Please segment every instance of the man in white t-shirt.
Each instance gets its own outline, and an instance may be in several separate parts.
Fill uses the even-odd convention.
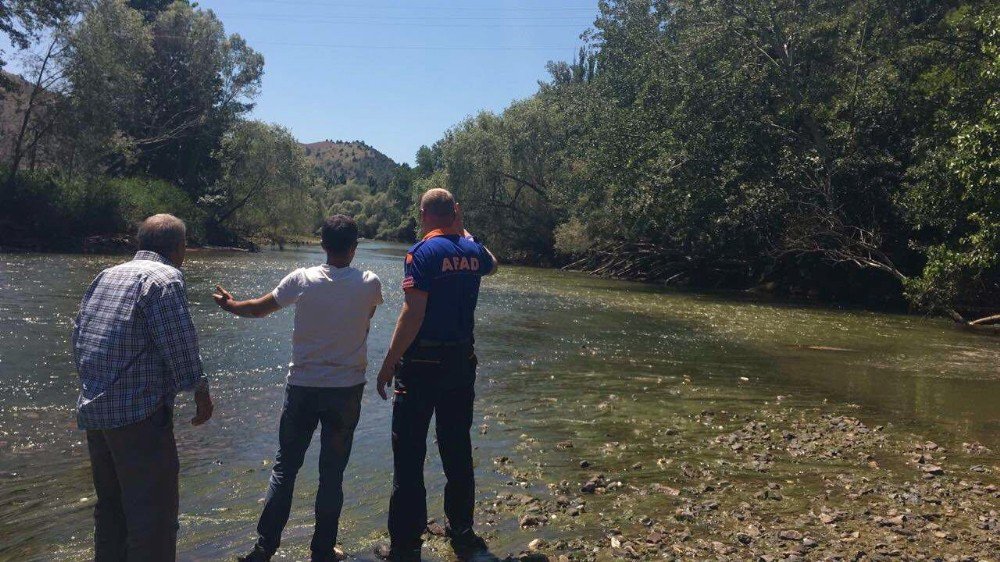
[[[294,304],[293,357],[288,369],[286,395],[279,428],[279,448],[270,478],[266,501],[257,527],[258,538],[252,552],[239,560],[248,562],[269,561],[279,547],[281,534],[289,517],[295,479],[317,425],[321,424],[320,481],[315,507],[316,522],[311,547],[313,562],[336,560],[335,547],[343,497],[342,483],[359,417],[367,363],[367,338],[372,314],[383,301],[380,280],[374,273],[349,267],[357,249],[358,227],[354,220],[344,215],[336,215],[326,220],[322,228],[322,243],[327,255],[327,264],[298,269],[286,276],[272,292],[257,299],[237,301],[221,286],[213,296],[220,307],[239,316],[259,318]]]

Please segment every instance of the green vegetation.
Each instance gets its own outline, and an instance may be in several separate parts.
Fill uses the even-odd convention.
[[[0,15],[0,29],[18,28],[13,45],[21,48],[40,35],[55,39],[38,53],[28,81],[10,79],[2,113],[4,181],[0,182],[0,244],[75,248],[83,236],[121,233],[141,214],[168,210],[188,219],[197,242],[245,245],[250,238],[277,241],[312,231],[323,214],[340,211],[357,217],[364,237],[410,240],[416,228],[415,197],[428,187],[448,187],[463,201],[469,222],[507,261],[566,266],[610,276],[711,288],[747,288],[883,306],[908,305],[965,321],[1000,309],[1000,6],[985,0],[866,0],[795,2],[787,0],[601,0],[599,16],[574,61],[549,63],[550,78],[532,95],[497,114],[485,112],[457,124],[432,146],[419,149],[416,167],[398,165],[360,141],[299,144],[281,127],[245,120],[260,86],[264,60],[237,35],[227,35],[214,14],[186,1],[92,0],[72,19],[76,3],[26,0]]]
[[[322,180],[313,191],[314,197],[328,213],[344,213],[352,216],[357,220],[362,237],[399,241],[412,241],[416,228],[416,216],[414,212],[413,173],[408,165],[399,165],[377,150],[361,141],[348,142],[326,140],[304,145],[307,157]]]
[[[188,221],[194,241],[211,244],[252,245],[252,239],[282,243],[287,236],[310,233],[323,211],[311,194],[316,178],[301,146],[286,129],[245,119],[260,88],[264,60],[239,35],[227,35],[217,16],[189,2],[98,0],[82,3],[82,13],[71,19],[69,8],[53,16],[53,1],[20,2],[28,14],[50,14],[31,30],[46,26],[51,43],[41,46],[27,79],[12,79],[4,107],[2,155],[6,164],[0,189],[0,245],[71,249],[80,249],[83,238],[94,235],[116,235],[128,231],[134,221],[154,212],[172,212]]]
[[[506,258],[527,263],[568,265],[606,275],[704,287],[757,288],[872,304],[908,303],[960,319],[1000,307],[1000,81],[1000,8],[995,2],[962,0],[895,2],[884,0],[793,2],[786,0],[605,0],[577,61],[549,64],[550,78],[533,97],[515,103],[500,114],[482,113],[457,125],[432,147],[421,149],[414,186],[440,185],[452,189],[465,204],[468,220]]]
[[[35,172],[27,171],[9,179],[0,192],[0,228],[5,245],[8,240],[30,249],[79,250],[85,238],[97,234],[111,234],[127,232],[132,225],[149,215],[168,210],[184,217],[199,217],[199,212],[186,193],[177,187],[163,180],[140,178],[114,178],[107,176],[82,177],[74,179],[57,178],[47,171]],[[202,223],[192,220],[192,237],[203,238]],[[9,171],[0,168],[0,174]]]
[[[335,185],[345,185],[351,181],[375,187],[387,185],[393,178],[398,165],[390,158],[362,141],[339,141],[325,140],[320,142],[304,144],[306,155],[312,164]]]

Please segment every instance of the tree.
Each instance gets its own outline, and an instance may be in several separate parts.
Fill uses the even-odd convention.
[[[5,34],[11,45],[17,49],[25,49],[29,47],[39,31],[45,28],[56,24],[78,11],[80,2],[76,0],[2,0],[0,4],[0,33]],[[8,78],[0,73],[0,89],[6,89],[12,85]],[[0,49],[0,69],[6,66],[6,53],[4,49]]]
[[[116,175],[148,174],[177,184],[195,198],[214,181],[219,172],[212,156],[226,130],[253,106],[249,102],[258,92],[264,59],[236,35],[227,36],[215,15],[178,0],[150,20],[123,0],[99,0],[70,32],[63,64],[66,70],[74,117],[74,146],[80,147],[75,157],[87,163],[87,171],[101,171]]]
[[[929,309],[942,310],[960,322],[966,322],[966,318],[954,310],[963,309],[975,314],[1000,308],[997,296],[1000,291],[1000,126],[1000,7],[989,5],[980,10],[967,6],[950,14],[942,24],[941,36],[947,40],[937,42],[923,55],[927,62],[916,89],[936,106],[926,139],[917,146],[919,161],[909,172],[908,189],[900,200],[915,228],[915,241],[927,254],[927,262],[920,273],[907,281],[907,291],[912,300]],[[970,321],[973,326],[999,322],[1000,317],[987,314],[983,319]]]
[[[176,0],[129,0],[129,6],[144,14],[147,20],[151,21],[155,19],[160,12],[164,11],[174,4]],[[191,3],[185,0],[183,3],[189,4]]]
[[[139,132],[145,109],[146,75],[153,59],[152,35],[141,14],[131,8],[122,0],[98,0],[77,25],[67,31],[66,46],[61,55],[60,64],[67,80],[68,116],[64,124],[65,142],[68,153],[61,164],[67,171],[90,173],[107,169],[122,170],[150,140]]]
[[[195,9],[186,2],[175,2],[157,16],[151,27],[155,55],[145,78],[147,104],[143,112],[145,117],[136,136],[151,139],[127,173],[144,173],[172,181],[195,196],[215,179],[212,154],[219,146],[220,139],[233,123],[252,108],[252,100],[259,92],[264,62],[263,57],[247,45],[246,41],[238,35],[226,35],[222,24],[212,12]]]
[[[57,32],[43,53],[29,59],[29,65],[33,76],[31,82],[21,81],[10,88],[10,95],[14,100],[18,124],[10,145],[10,157],[6,182],[12,189],[25,157],[30,158],[31,168],[34,169],[40,149],[44,150],[45,141],[50,137],[55,127],[64,98],[59,88],[62,81],[62,71],[57,64],[57,60],[63,47],[63,42]],[[53,155],[46,155],[48,160]]]
[[[909,304],[962,318],[976,308],[1000,307],[1000,224],[997,147],[997,7],[984,0],[897,3],[889,0],[812,1],[770,0],[604,0],[594,29],[584,34],[586,44],[574,61],[549,63],[551,78],[529,99],[516,102],[501,114],[485,113],[456,125],[435,146],[442,156],[425,147],[418,154],[418,186],[450,186],[462,200],[477,228],[501,238],[502,254],[538,263],[554,259],[603,275],[731,288],[767,285],[789,293],[806,292],[873,303]]]
[[[289,234],[305,231],[315,214],[308,211],[316,206],[308,194],[313,177],[302,147],[286,128],[257,121],[239,121],[225,135],[214,157],[218,160],[221,170],[220,178],[199,201],[199,205],[209,214],[208,235],[211,242],[228,244],[236,242],[235,236],[263,236],[281,244]]]

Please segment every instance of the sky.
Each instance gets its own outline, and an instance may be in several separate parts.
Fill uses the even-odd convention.
[[[550,60],[570,60],[582,44],[580,34],[590,28],[597,14],[597,0],[200,0],[199,6],[216,12],[228,32],[240,34],[265,57],[265,75],[253,117],[287,126],[300,141],[363,140],[399,162],[412,162],[419,146],[437,141],[447,129],[481,110],[500,111],[513,101],[535,93],[538,81],[547,78],[545,64]]]

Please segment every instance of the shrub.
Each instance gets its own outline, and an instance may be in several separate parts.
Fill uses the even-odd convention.
[[[165,212],[177,215],[188,222],[190,235],[197,238],[201,230],[203,221],[195,206],[182,190],[166,182],[142,178],[112,178],[102,177],[66,179],[45,171],[19,173],[14,179],[0,183],[0,246],[58,250],[80,250],[84,239],[90,236],[122,234],[131,230],[137,222],[149,215]],[[0,177],[6,177],[6,171],[0,168]]]
[[[184,220],[188,226],[189,236],[196,239],[201,238],[203,215],[183,190],[163,180],[141,178],[107,179],[107,190],[118,197],[120,217],[129,228],[149,216],[160,213],[170,213]]]

